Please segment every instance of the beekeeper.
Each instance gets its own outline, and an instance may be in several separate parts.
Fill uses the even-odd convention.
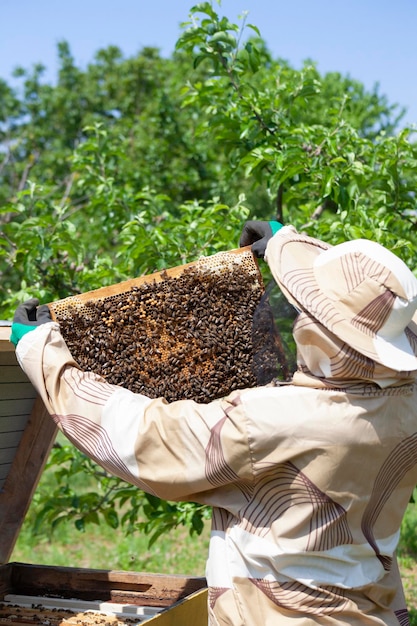
[[[249,222],[243,230],[240,245],[253,244],[256,254],[264,256],[279,287],[298,312],[293,331],[298,353],[298,367],[291,382],[237,391],[204,405],[186,399],[169,404],[162,399],[152,399],[109,384],[96,374],[81,371],[66,347],[57,323],[51,321],[46,306],[37,308],[38,300],[27,301],[17,309],[11,333],[18,359],[59,428],[77,447],[108,471],[150,493],[169,500],[188,500],[213,506],[212,530],[207,568],[209,592],[209,619],[211,625],[279,626],[408,624],[408,618],[395,554],[401,521],[417,479],[417,279],[398,257],[372,240],[354,240],[334,246],[296,232],[293,227],[264,222]]]

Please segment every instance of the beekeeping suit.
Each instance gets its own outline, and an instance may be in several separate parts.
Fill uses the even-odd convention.
[[[279,626],[408,624],[408,618],[395,556],[401,521],[417,478],[417,315],[417,279],[399,258],[374,242],[359,240],[333,246],[297,233],[292,227],[283,227],[269,239],[265,257],[282,292],[299,312],[293,330],[298,352],[298,368],[291,382],[235,391],[230,396],[202,405],[186,399],[169,404],[163,399],[151,399],[110,384],[95,374],[81,371],[70,354],[55,322],[42,323],[17,339],[17,354],[20,364],[37,389],[56,424],[76,446],[109,471],[144,490],[165,499],[198,501],[213,507],[212,530],[207,567],[209,594],[209,621],[211,625]],[[19,323],[25,326],[25,312],[20,309]]]

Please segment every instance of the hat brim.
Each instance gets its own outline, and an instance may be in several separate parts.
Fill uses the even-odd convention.
[[[298,233],[291,229],[281,229],[268,243],[266,255],[272,274],[286,297],[294,306],[305,311],[346,344],[370,359],[396,371],[410,371],[417,370],[417,357],[414,351],[417,345],[412,346],[404,330],[386,340],[381,334],[371,332],[359,324],[352,323],[354,316],[349,308],[350,302],[327,297],[320,286],[326,279],[321,268],[315,268],[317,257],[334,247],[322,241]],[[417,312],[414,316],[416,323],[411,322],[408,328],[409,333],[415,333],[417,328]],[[365,281],[361,287],[365,292],[368,286]]]

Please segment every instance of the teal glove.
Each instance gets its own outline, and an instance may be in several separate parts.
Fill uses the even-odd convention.
[[[22,337],[28,332],[35,329],[42,324],[52,321],[49,309],[47,305],[38,306],[40,301],[36,298],[32,298],[18,306],[14,315],[11,331],[10,341],[16,346]]]
[[[251,245],[252,251],[257,258],[265,256],[266,247],[269,240],[277,231],[281,229],[283,225],[277,221],[247,221],[245,224],[240,237],[240,247]]]

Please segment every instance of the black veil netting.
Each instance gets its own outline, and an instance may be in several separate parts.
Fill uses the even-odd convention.
[[[258,385],[264,385],[276,381],[289,381],[296,369],[296,347],[292,332],[293,324],[298,312],[287,300],[276,283],[272,278],[269,282],[253,316],[252,338],[253,352],[253,369]]]

